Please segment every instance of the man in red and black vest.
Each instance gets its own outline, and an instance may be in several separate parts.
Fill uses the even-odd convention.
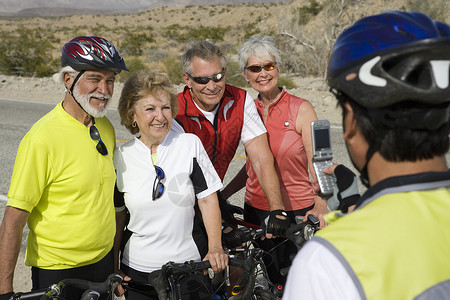
[[[271,212],[267,222],[266,233],[267,238],[283,234],[289,225],[281,198],[279,182],[275,169],[273,156],[269,147],[265,128],[258,114],[252,98],[245,90],[225,84],[226,66],[226,58],[217,46],[207,41],[192,43],[182,56],[183,78],[186,84],[183,92],[178,95],[179,110],[176,119],[186,132],[196,134],[201,140],[219,176],[223,180],[228,167],[236,152],[240,141],[244,144],[247,155],[251,161],[258,179],[268,199]],[[228,248],[234,248],[242,243],[235,229],[224,223],[223,230],[223,239]],[[226,216],[222,210],[225,221]],[[222,208],[225,203],[221,203]]]

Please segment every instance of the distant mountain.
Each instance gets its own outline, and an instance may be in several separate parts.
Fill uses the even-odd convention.
[[[233,5],[247,3],[281,3],[290,1],[288,0],[229,0],[225,1],[221,0],[133,0],[79,0],[75,1],[71,0],[3,0],[0,4],[0,16],[19,17],[27,17],[40,16],[44,17],[51,16],[62,16],[86,14],[104,14],[127,13],[139,11],[144,11],[164,6],[179,6],[202,5]]]
[[[87,0],[79,0],[75,1],[69,0],[2,0],[0,4],[0,13],[12,16],[30,15],[34,15],[33,11],[36,11],[36,15],[43,15],[42,10],[47,10],[55,12],[57,14],[66,14],[68,9],[76,13],[79,12],[89,10],[87,11],[105,10],[110,11],[133,10],[138,10],[152,5],[158,2],[158,0],[105,0],[101,1]]]

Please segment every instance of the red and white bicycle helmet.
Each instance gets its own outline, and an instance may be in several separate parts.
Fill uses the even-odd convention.
[[[111,70],[117,74],[124,70],[128,71],[124,61],[117,50],[110,42],[103,38],[94,36],[80,36],[73,39],[64,45],[62,49],[62,54],[61,63],[62,67],[69,66],[78,71],[105,69]]]

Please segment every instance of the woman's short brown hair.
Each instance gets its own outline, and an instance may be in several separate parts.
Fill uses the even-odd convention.
[[[170,80],[166,74],[140,70],[127,80],[123,87],[119,101],[118,108],[121,119],[121,124],[125,126],[133,135],[139,132],[139,127],[133,127],[133,119],[135,111],[135,104],[143,98],[149,95],[156,96],[161,91],[168,93],[170,97],[170,101],[172,116],[175,117],[178,109],[177,97],[172,84]]]

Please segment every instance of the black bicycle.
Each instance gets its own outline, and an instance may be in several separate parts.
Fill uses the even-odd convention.
[[[43,300],[62,299],[61,296],[65,288],[69,286],[81,289],[85,291],[79,300],[95,300],[99,299],[101,295],[106,295],[108,300],[113,299],[114,291],[118,285],[122,283],[123,279],[122,277],[116,274],[112,274],[103,282],[94,282],[78,279],[65,279],[56,284],[54,284],[48,288],[43,290],[28,292],[20,292],[13,294],[10,298],[10,300],[37,299]]]
[[[226,295],[225,292],[229,278],[227,271],[223,271],[223,276],[219,274],[220,280],[212,279],[211,294],[206,298],[223,299],[239,300],[250,299],[261,299],[276,300],[281,299],[269,291],[262,283],[261,277],[264,272],[264,267],[261,268],[262,258],[262,249],[254,248],[238,255],[229,254],[229,265],[233,266],[243,271],[242,275],[234,286],[231,295]],[[127,289],[153,296],[157,296],[160,299],[181,300],[187,297],[186,293],[195,293],[195,290],[183,291],[180,284],[180,278],[186,278],[210,268],[210,263],[206,261],[197,262],[191,261],[183,263],[177,263],[169,262],[163,265],[161,269],[151,272],[148,278],[148,282],[125,281],[121,284]]]
[[[313,235],[319,230],[320,226],[320,222],[318,218],[314,215],[310,214],[305,222],[303,222],[303,217],[297,216],[295,218],[296,223],[291,225],[287,230],[285,236],[287,239],[292,241],[297,247],[299,249],[303,246],[305,242],[312,238]],[[250,229],[256,230],[255,233],[257,232],[260,237],[263,230],[260,230],[260,226],[247,222],[243,218],[244,211],[241,207],[234,205],[228,204],[229,209],[232,214],[232,218],[235,225],[240,227],[241,230],[247,231]],[[247,238],[247,241],[252,241],[252,239]],[[252,237],[251,233],[248,237]]]
[[[309,214],[306,221],[304,221],[304,217],[298,216],[295,217],[295,223],[290,226],[286,231],[285,235],[282,236],[287,242],[288,240],[294,243],[298,251],[302,248],[305,242],[311,239],[314,234],[319,230],[320,226],[320,221],[315,215]],[[244,211],[241,207],[229,204],[228,205],[229,209],[232,214],[232,219],[235,225],[239,227],[242,230],[247,231],[250,229],[256,230],[260,230],[260,226],[247,222],[243,218]],[[251,242],[255,244],[254,246],[258,247],[256,239],[247,239],[247,242]],[[279,271],[283,275],[287,274],[287,268]],[[276,249],[274,247],[270,252],[274,251]],[[271,255],[271,253],[266,253],[267,255]]]
[[[196,289],[205,288],[209,288],[211,293],[209,297],[214,296],[214,299],[247,300],[277,300],[281,299],[277,294],[277,288],[269,279],[263,257],[269,254],[258,247],[258,240],[265,234],[262,229],[245,227],[241,221],[239,229],[243,231],[246,241],[245,247],[229,250],[228,254],[229,260],[229,265],[235,267],[233,270],[239,270],[240,274],[238,279],[231,288],[230,284],[231,270],[227,269],[211,278],[211,287],[197,287],[187,291],[182,289],[182,285],[181,280],[200,274],[210,268],[210,263],[206,261],[197,262],[191,261],[180,263],[169,262],[165,264],[158,270],[152,272],[148,277],[148,282],[125,281],[121,284],[127,289],[162,299],[179,300],[186,299],[188,293],[197,293]],[[299,248],[319,229],[319,221],[311,214],[307,221],[294,224],[288,229],[286,238],[293,241]],[[281,270],[281,272],[287,272],[287,270]]]

